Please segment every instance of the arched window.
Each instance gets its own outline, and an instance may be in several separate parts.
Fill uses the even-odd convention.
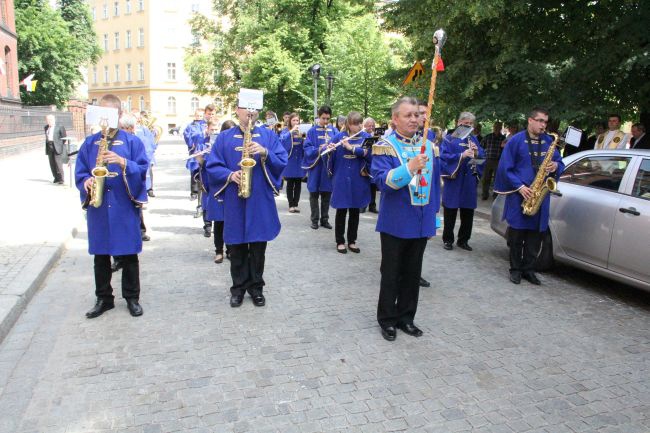
[[[167,98],[168,108],[168,113],[171,114],[176,114],[176,98],[172,96],[171,96]]]
[[[191,113],[193,114],[195,111],[199,109],[199,98],[197,97],[192,97],[191,100]]]
[[[145,109],[145,100],[144,96],[140,96],[139,101],[139,109],[140,111],[144,111]]]

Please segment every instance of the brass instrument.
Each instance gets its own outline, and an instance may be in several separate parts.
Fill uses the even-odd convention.
[[[154,141],[157,145],[163,134],[163,128],[156,124],[156,117],[149,118],[148,116],[141,116],[141,123],[151,131],[154,135]]]
[[[100,124],[102,135],[98,148],[98,151],[96,161],[96,165],[91,172],[94,180],[92,184],[91,189],[88,195],[88,205],[98,208],[102,205],[105,182],[106,177],[116,177],[118,174],[114,172],[109,172],[103,160],[103,153],[108,150],[108,123],[107,119],[102,119]]]
[[[241,170],[240,180],[238,192],[238,197],[246,199],[251,196],[252,184],[252,171],[257,162],[250,156],[250,147],[252,143],[252,133],[254,126],[250,114],[249,119],[248,126],[245,128],[243,144],[241,148],[242,153],[242,157],[238,165],[240,166]]]
[[[557,183],[553,177],[547,177],[546,169],[554,154],[556,147],[560,146],[560,140],[557,134],[551,133],[554,139],[548,149],[544,159],[538,170],[535,178],[529,188],[532,190],[532,196],[528,199],[524,199],[522,203],[523,214],[529,216],[535,215],[539,210],[545,198],[548,193],[557,191]]]

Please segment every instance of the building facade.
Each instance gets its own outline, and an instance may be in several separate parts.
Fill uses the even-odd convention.
[[[17,38],[15,26],[14,5],[12,0],[0,0],[0,105],[20,105],[20,99],[17,54]]]
[[[105,93],[112,93],[121,98],[125,109],[147,110],[157,119],[157,123],[166,130],[173,127],[184,125],[190,122],[196,109],[217,102],[218,110],[222,110],[220,100],[214,96],[201,96],[193,93],[193,86],[184,68],[185,49],[195,42],[190,31],[189,21],[195,12],[212,17],[212,0],[179,1],[175,0],[88,0],[94,21],[98,42],[104,53],[99,62],[88,69],[88,92],[90,101],[98,101]]]

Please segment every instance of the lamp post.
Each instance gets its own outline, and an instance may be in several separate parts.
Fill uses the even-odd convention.
[[[315,120],[317,117],[317,112],[318,108],[317,107],[318,101],[317,97],[318,97],[317,89],[319,76],[320,76],[321,65],[319,64],[315,64],[310,68],[310,72],[311,72],[313,77],[314,95],[314,114],[313,119]]]
[[[333,75],[330,73],[326,76],[327,86],[327,105],[331,107],[331,96],[333,88],[333,84],[335,79]]]

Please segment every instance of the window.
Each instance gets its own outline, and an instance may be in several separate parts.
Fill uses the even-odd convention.
[[[140,62],[139,65],[139,80],[142,81],[145,79],[144,63],[142,62]]]
[[[125,14],[130,14],[131,12],[131,0],[125,0]]]
[[[140,111],[144,111],[145,109],[145,101],[144,96],[140,96],[139,101],[139,109]]]
[[[115,82],[119,82],[120,80],[120,67],[119,65],[115,65],[114,70],[115,68]]]
[[[567,168],[560,178],[561,183],[567,183],[602,189],[617,192],[630,161],[631,157],[615,156],[589,156],[579,160]]]
[[[191,100],[191,113],[195,113],[194,112],[199,109],[199,98],[197,97],[192,97]]]
[[[108,39],[108,34],[104,34],[104,39],[103,37],[104,45],[104,51],[107,52],[108,52],[109,49],[108,44],[109,44]]]
[[[143,11],[144,9],[144,0],[138,0],[138,9],[139,11]]]
[[[94,6],[91,11],[92,15],[92,20],[95,21],[96,21],[96,9]]]
[[[126,81],[128,82],[132,81],[132,68],[130,63],[129,62],[126,66]]]
[[[119,16],[119,3],[120,2],[116,1],[114,3],[114,16]]]
[[[126,109],[129,113],[131,111],[132,107],[132,97],[130,96],[128,96],[126,100]]]
[[[632,193],[632,196],[637,197],[648,200],[650,200],[650,159],[643,159],[636,177]]]
[[[103,19],[108,19],[108,5],[109,4],[105,3],[103,5],[103,15],[102,13]]]
[[[119,50],[119,32],[115,32],[114,35],[114,48],[115,50]]]
[[[97,84],[98,80],[98,74],[97,67],[95,66],[93,66],[93,84]]]
[[[108,66],[104,66],[104,83],[108,83],[109,81],[109,70]]]
[[[145,39],[144,28],[139,28],[138,33],[138,46],[140,47],[144,47]]]
[[[167,98],[168,109],[168,113],[171,114],[176,114],[176,98],[172,96],[171,96]]]
[[[167,63],[167,79],[170,80],[176,80],[176,64],[174,63]]]
[[[131,37],[131,30],[127,30],[125,34],[125,48],[128,48],[126,49],[132,48]]]

